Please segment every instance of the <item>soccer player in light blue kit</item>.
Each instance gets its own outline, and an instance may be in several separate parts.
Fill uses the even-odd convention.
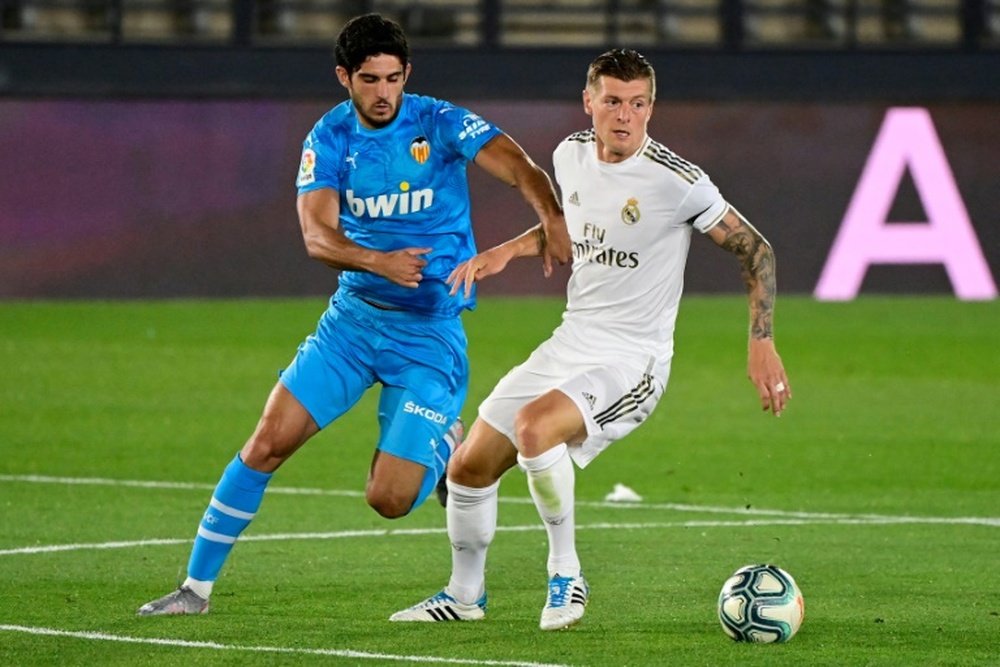
[[[337,38],[336,75],[351,97],[323,116],[305,140],[297,180],[297,209],[308,255],[340,271],[339,287],[313,333],[302,344],[270,394],[255,431],[223,473],[199,526],[183,584],[176,590],[139,608],[139,616],[207,613],[213,585],[235,541],[257,512],[272,473],[314,434],[349,410],[376,381],[382,385],[378,411],[381,432],[366,485],[366,500],[381,516],[398,519],[422,503],[437,486],[461,434],[459,414],[467,393],[468,365],[461,311],[474,307],[474,295],[451,296],[446,281],[452,270],[475,255],[465,166],[469,160],[518,190],[539,217],[538,245],[544,248],[543,271],[549,276],[553,260],[565,263],[572,253],[565,221],[550,179],[509,136],[472,112],[440,100],[402,93],[411,69],[407,39],[398,25],[374,13],[350,20]]]

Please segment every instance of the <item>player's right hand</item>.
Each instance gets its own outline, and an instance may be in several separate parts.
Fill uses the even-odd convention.
[[[762,411],[770,410],[776,417],[781,415],[792,396],[791,385],[779,355],[776,350],[773,339],[768,338],[750,340],[748,351],[748,377],[758,391]]]
[[[429,262],[422,256],[431,252],[433,248],[418,248],[411,247],[384,253],[381,257],[379,274],[391,281],[402,286],[412,288],[418,287],[423,277],[422,270]]]
[[[501,272],[507,265],[512,258],[511,254],[501,245],[480,253],[460,264],[454,269],[446,280],[447,284],[451,285],[450,295],[455,295],[461,287],[464,287],[464,294],[466,298],[470,298],[474,283],[487,277]]]
[[[572,244],[564,217],[560,214],[556,219],[541,221],[545,240],[542,251],[543,271],[545,276],[549,277],[552,273],[552,260],[557,261],[561,266],[572,260]]]

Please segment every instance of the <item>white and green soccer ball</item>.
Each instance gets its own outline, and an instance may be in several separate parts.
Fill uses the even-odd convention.
[[[725,582],[719,595],[717,611],[723,629],[729,637],[736,641],[762,643],[785,642],[794,636],[802,623],[804,612],[804,604],[802,594],[791,575],[777,566],[768,564],[755,564],[741,567]]]

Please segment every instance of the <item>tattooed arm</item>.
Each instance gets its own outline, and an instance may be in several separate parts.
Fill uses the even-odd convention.
[[[708,236],[720,247],[734,254],[740,263],[742,277],[747,288],[750,318],[750,328],[748,358],[748,376],[758,392],[763,410],[771,410],[775,416],[779,416],[792,396],[790,384],[773,341],[773,311],[776,292],[775,260],[772,248],[765,238],[731,206],[721,221],[708,231]]]

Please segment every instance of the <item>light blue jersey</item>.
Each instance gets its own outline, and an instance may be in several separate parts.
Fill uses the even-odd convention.
[[[399,286],[376,274],[357,271],[342,271],[339,288],[354,295],[426,315],[453,316],[475,305],[475,297],[451,296],[444,280],[458,264],[476,254],[472,229],[466,165],[500,130],[474,113],[439,99],[404,93],[399,115],[387,126],[372,131],[360,124],[351,101],[342,102],[319,120],[305,140],[297,182],[299,194],[327,187],[339,192],[341,228],[349,239],[364,247],[386,251],[409,247],[431,247],[421,283],[416,289]]]
[[[318,121],[305,141],[297,182],[299,194],[327,187],[339,193],[341,230],[356,244],[386,252],[408,247],[431,248],[419,287],[406,289],[370,272],[341,271],[339,289],[320,318],[315,332],[306,337],[279,380],[321,429],[351,409],[372,385],[381,385],[377,417],[380,431],[376,446],[381,454],[417,464],[425,469],[418,489],[412,489],[412,468],[388,481],[395,486],[402,479],[401,500],[413,493],[410,510],[424,502],[442,479],[456,442],[448,427],[456,423],[467,395],[469,374],[466,337],[460,314],[476,302],[460,293],[453,298],[445,281],[456,266],[475,255],[465,165],[501,131],[468,110],[428,97],[404,94],[398,116],[386,127],[372,131],[361,126],[351,101],[339,104]],[[247,466],[238,453],[220,479],[197,533],[188,566],[187,588],[140,608],[140,615],[168,613],[181,594],[207,597],[233,545],[257,511],[272,475]]]

